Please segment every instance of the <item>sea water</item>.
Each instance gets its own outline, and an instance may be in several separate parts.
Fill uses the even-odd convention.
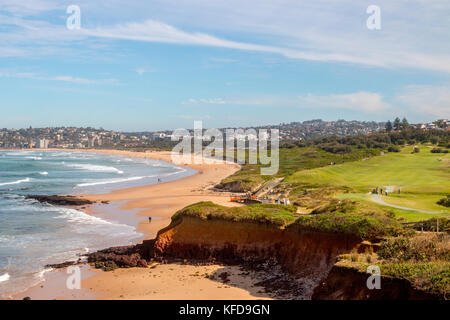
[[[45,265],[53,264],[75,259],[88,252],[112,246],[132,244],[143,237],[133,226],[115,221],[108,221],[86,214],[79,210],[46,204],[26,199],[26,195],[54,195],[104,193],[123,188],[150,184],[172,180],[193,174],[193,170],[179,167],[163,162],[149,159],[110,155],[96,153],[61,151],[0,151],[0,298],[5,298],[43,280],[45,272],[50,270]]]

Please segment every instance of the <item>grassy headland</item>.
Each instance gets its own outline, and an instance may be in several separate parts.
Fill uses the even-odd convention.
[[[186,217],[194,217],[206,220],[220,220],[236,222],[250,222],[267,224],[271,224],[277,227],[281,227],[286,228],[292,225],[304,230],[351,235],[361,239],[373,239],[382,236],[402,234],[404,231],[400,224],[391,216],[386,215],[382,210],[375,211],[369,209],[364,212],[357,212],[353,202],[349,201],[345,201],[336,206],[324,209],[322,213],[306,216],[298,216],[295,206],[285,206],[265,204],[254,204],[243,207],[227,207],[215,204],[211,202],[200,202],[189,206],[177,212],[172,218],[173,221]]]

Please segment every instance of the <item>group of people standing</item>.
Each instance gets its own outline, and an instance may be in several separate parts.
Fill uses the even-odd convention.
[[[372,194],[378,194],[388,196],[388,191],[385,187],[385,189],[377,187],[376,188],[372,190]],[[399,188],[397,190],[399,195],[401,193],[401,189]]]

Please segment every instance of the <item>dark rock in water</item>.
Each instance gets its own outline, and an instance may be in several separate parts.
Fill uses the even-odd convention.
[[[46,203],[54,205],[71,206],[79,206],[92,204],[95,203],[89,200],[73,196],[63,196],[53,195],[49,196],[45,195],[30,195],[25,197],[27,198],[25,199],[33,199],[38,201],[42,203]]]
[[[22,299],[24,300],[31,300],[31,298],[27,296]]]
[[[76,264],[80,262],[78,261],[67,261],[62,263],[56,264],[50,264],[46,265],[47,268],[51,268],[58,269],[65,268],[69,266],[75,265]]]

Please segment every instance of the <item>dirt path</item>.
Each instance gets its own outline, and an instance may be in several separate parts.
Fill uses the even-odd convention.
[[[383,201],[381,196],[379,195],[374,194],[370,194],[371,198],[371,200],[381,205],[404,210],[420,212],[420,213],[431,214],[441,214],[441,212],[426,211],[424,210],[417,209],[405,207],[400,206],[387,203],[384,201]]]

